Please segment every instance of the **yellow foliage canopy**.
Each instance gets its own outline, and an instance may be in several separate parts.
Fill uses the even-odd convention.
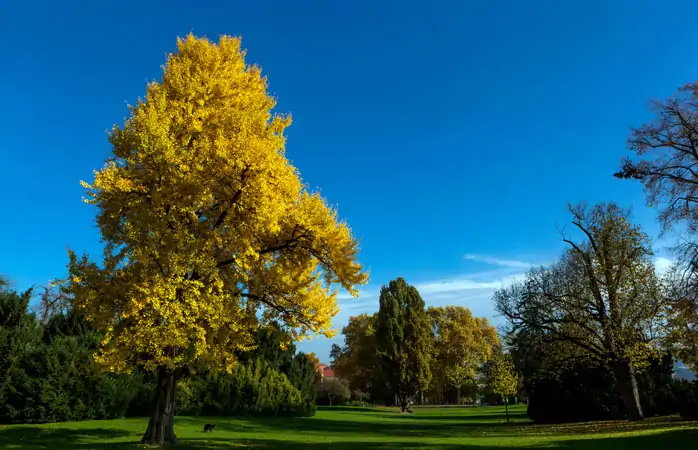
[[[176,368],[198,360],[223,368],[233,367],[233,351],[250,347],[252,330],[272,320],[282,321],[296,340],[311,332],[332,335],[331,319],[337,312],[336,285],[356,295],[356,287],[368,279],[357,259],[358,245],[349,228],[319,194],[309,192],[284,154],[285,132],[291,117],[271,114],[276,100],[267,94],[267,84],[258,67],[246,64],[239,38],[222,37],[218,44],[191,36],[178,40],[178,52],[168,56],[162,81],[148,84],[146,97],[133,106],[123,127],[115,126],[109,137],[114,153],[90,184],[82,182],[87,190],[87,202],[98,207],[97,221],[106,244],[103,264],[98,265],[85,256],[70,255],[71,281],[67,288],[74,296],[75,306],[108,332],[97,359],[113,370],[128,370],[131,366]]]
[[[457,306],[447,306],[443,307],[430,307],[428,311],[436,339],[433,348],[435,365],[434,370],[436,378],[454,387],[459,388],[467,382],[475,379],[480,368],[483,364],[491,360],[494,352],[499,346],[499,338],[496,330],[486,318],[474,317],[468,308]]]
[[[505,354],[503,355],[499,355],[493,359],[490,369],[489,380],[490,387],[494,393],[506,398],[517,394],[518,390],[518,385],[519,379],[510,355]]]

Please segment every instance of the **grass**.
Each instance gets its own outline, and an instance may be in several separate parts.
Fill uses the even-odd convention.
[[[510,408],[511,424],[505,424],[503,407],[470,407],[416,408],[414,414],[400,414],[394,410],[382,408],[349,408],[345,407],[323,408],[313,418],[268,418],[264,419],[176,417],[176,431],[181,442],[180,449],[224,450],[249,448],[294,450],[307,449],[367,450],[384,449],[465,449],[490,450],[506,448],[577,450],[636,450],[670,448],[691,448],[698,440],[698,423],[683,422],[673,417],[649,419],[639,423],[619,421],[546,426],[532,425],[526,420],[523,407]],[[52,424],[0,426],[0,448],[24,450],[50,449],[55,450],[80,449],[113,450],[142,449],[138,442],[147,424],[144,418],[108,421],[69,422]],[[213,433],[203,433],[203,425],[208,422],[217,424]]]

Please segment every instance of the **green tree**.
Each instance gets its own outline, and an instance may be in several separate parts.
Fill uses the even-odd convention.
[[[682,297],[678,299],[672,299],[669,311],[669,342],[672,346],[678,358],[691,368],[694,372],[698,372],[698,309],[695,301],[686,297]]]
[[[685,277],[686,271],[678,265],[674,265],[663,277],[665,292],[665,296],[668,300],[667,319],[668,333],[666,342],[676,356],[694,371],[698,371],[698,288],[692,281],[687,282]]]
[[[138,374],[104,374],[96,369],[92,356],[103,335],[90,327],[84,319],[71,310],[54,314],[43,323],[27,308],[32,291],[20,293],[0,286],[0,423],[35,422],[66,420],[104,419],[124,417],[129,406],[141,391],[139,387],[143,384]]]
[[[295,344],[288,341],[288,337],[277,322],[269,326],[259,329],[256,335],[254,350],[249,352],[239,352],[238,359],[243,362],[247,361],[262,360],[273,370],[281,372],[301,394],[306,415],[312,415],[315,411],[315,396],[314,389],[317,373],[317,367],[312,358],[304,353],[297,353]]]
[[[332,377],[330,378],[323,378],[319,380],[316,386],[316,396],[320,399],[327,399],[329,406],[332,406],[336,399],[341,403],[346,401],[351,397],[351,392],[348,381],[340,378]]]
[[[509,398],[517,394],[519,381],[511,356],[506,354],[495,357],[489,367],[490,372],[488,379],[490,387],[494,393],[501,397],[505,405],[505,410],[507,422],[509,422],[508,407]]]
[[[376,337],[376,347],[382,374],[389,392],[396,400],[403,412],[407,409],[411,401],[417,394],[426,391],[431,378],[430,363],[431,344],[433,337],[431,333],[429,318],[424,308],[424,302],[416,288],[410,285],[401,277],[382,287],[380,293]]]
[[[40,401],[37,394],[41,389],[41,380],[34,376],[29,365],[41,360],[42,349],[41,342],[41,329],[34,315],[28,312],[28,304],[31,297],[31,290],[19,293],[9,288],[8,283],[0,278],[0,423],[17,422],[32,418]]]
[[[376,355],[376,339],[377,313],[372,315],[365,314],[349,317],[349,323],[341,330],[345,340],[343,346],[333,345],[331,353],[331,364],[337,376],[349,381],[351,390],[366,393],[372,392],[378,363]]]
[[[614,204],[571,208],[573,224],[583,237],[581,243],[565,238],[569,248],[553,266],[533,269],[527,274],[526,281],[495,292],[496,309],[508,319],[513,330],[530,329],[540,331],[542,339],[557,344],[554,349],[560,353],[567,352],[570,358],[582,358],[609,364],[613,371],[629,417],[639,421],[643,416],[635,373],[654,353],[665,305],[660,285],[651,260],[652,255],[648,237],[639,227],[630,223],[627,212]]]

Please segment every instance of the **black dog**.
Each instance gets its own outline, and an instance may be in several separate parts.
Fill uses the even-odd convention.
[[[204,432],[210,431],[212,432],[216,425],[217,424],[205,424],[204,428]]]

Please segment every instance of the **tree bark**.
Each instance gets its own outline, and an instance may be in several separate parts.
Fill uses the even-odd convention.
[[[161,446],[165,444],[170,444],[177,445],[178,441],[174,432],[175,389],[177,380],[174,372],[164,368],[159,368],[156,388],[153,401],[152,412],[147,429],[140,443]]]
[[[640,400],[636,377],[631,362],[627,361],[622,361],[614,364],[614,372],[618,386],[629,420],[636,421],[643,420],[644,416]]]
[[[409,407],[409,399],[406,395],[402,394],[398,394],[398,400],[401,411],[403,414]]]

